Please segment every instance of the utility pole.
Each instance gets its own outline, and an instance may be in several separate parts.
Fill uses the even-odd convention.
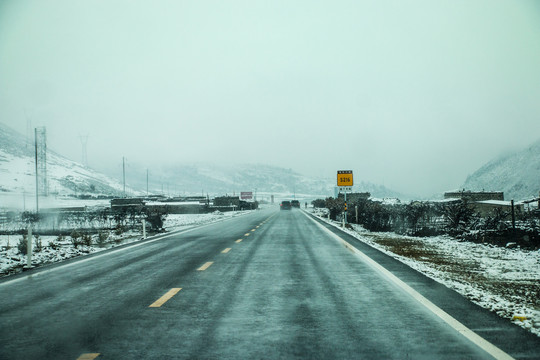
[[[47,168],[47,156],[46,133],[46,127],[36,127],[35,130],[35,136],[36,158],[36,173],[40,173],[38,178],[39,182],[38,186],[41,194],[47,197],[48,193]]]
[[[126,191],[125,174],[125,157],[123,157],[123,188],[124,198],[126,198]]]
[[[512,228],[514,232],[515,230],[515,214],[514,201],[512,198],[511,203],[511,208],[512,224]]]
[[[149,194],[149,172],[147,168],[146,175],[146,182],[147,198]]]
[[[36,185],[36,213],[38,213],[39,209],[39,186],[38,167],[38,152],[37,133],[37,128],[34,129],[35,141],[35,165]]]

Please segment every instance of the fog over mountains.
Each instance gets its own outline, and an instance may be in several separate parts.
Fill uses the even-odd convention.
[[[173,196],[207,194],[211,196],[220,195],[237,195],[242,191],[249,191],[286,196],[305,195],[324,197],[334,195],[335,179],[332,174],[325,178],[317,179],[305,176],[290,169],[260,164],[247,164],[181,163],[169,165],[161,165],[151,164],[147,166],[126,161],[126,188],[128,196],[145,195],[148,186],[149,193]],[[482,191],[504,191],[506,199],[520,200],[539,196],[540,187],[540,140],[520,151],[499,157],[489,162],[468,177],[462,186],[465,190]],[[103,173],[84,166],[48,149],[47,159],[48,186],[50,194],[69,195],[79,195],[84,194],[96,196],[102,195],[123,196],[122,163],[120,158],[117,167],[100,169]],[[23,135],[0,123],[0,194],[19,193],[35,194],[35,152],[33,139],[29,140]],[[364,182],[356,176],[354,191],[371,193],[374,198],[396,197],[406,201],[415,198],[391,190],[381,185]]]
[[[123,185],[119,181],[92,170],[57,153],[47,148],[46,156],[47,186],[49,194],[53,195],[90,194],[97,196],[102,195],[122,196],[123,192]],[[19,133],[0,123],[0,193],[35,194],[36,179],[35,174],[35,150],[34,139],[29,140]]]
[[[483,190],[490,191],[504,191],[505,199],[510,200],[510,199],[521,200],[538,197],[540,189],[540,139],[523,150],[501,156],[490,161],[468,177],[462,187],[468,190],[479,191]]]
[[[260,164],[243,164],[181,163],[167,166],[151,164],[147,166],[128,161],[126,163],[126,173],[127,195],[144,195],[148,186],[149,193],[175,196],[203,194],[216,195],[237,195],[242,191],[249,191],[286,196],[293,196],[297,194],[319,196],[333,196],[336,179],[331,175],[323,179],[316,179],[301,175],[293,170]],[[123,196],[123,172],[121,158],[115,168],[103,168],[101,173],[68,159],[48,148],[47,153],[47,171],[49,193],[64,195],[76,194]],[[34,139],[29,140],[23,135],[0,123],[0,193],[20,193],[35,194],[35,186]],[[380,185],[364,182],[357,178],[354,190],[370,192],[374,197],[399,197],[403,199],[403,195]]]
[[[297,195],[310,195],[320,197],[333,196],[336,179],[332,177],[318,179],[305,176],[290,169],[261,164],[214,164],[208,162],[204,163],[180,164],[148,169],[148,188],[151,193],[170,195],[199,194],[222,195],[237,195],[242,191],[250,191],[291,197]],[[369,192],[376,197],[397,197],[404,198],[404,196],[383,186],[362,181],[358,178],[355,182],[354,191]],[[128,164],[126,172],[126,180],[134,187],[140,189],[146,189],[146,174],[147,168],[139,164]],[[117,168],[105,172],[110,175],[122,170]]]

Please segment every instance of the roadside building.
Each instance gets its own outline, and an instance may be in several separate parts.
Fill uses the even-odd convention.
[[[476,212],[482,217],[492,216],[497,211],[503,211],[507,215],[506,218],[511,220],[512,206],[512,201],[490,200],[486,200],[484,201],[476,201],[473,205]],[[515,215],[523,214],[524,210],[524,203],[514,203],[514,209]]]
[[[504,192],[491,191],[487,191],[475,192],[468,190],[467,191],[463,190],[456,191],[450,191],[444,193],[444,199],[456,199],[467,200],[475,202],[480,201],[486,201],[491,200],[504,201]]]
[[[361,201],[364,201],[370,198],[371,194],[368,192],[359,192],[355,193],[347,193],[347,202],[352,203],[357,203]],[[344,194],[339,192],[338,197],[339,198],[344,198]]]

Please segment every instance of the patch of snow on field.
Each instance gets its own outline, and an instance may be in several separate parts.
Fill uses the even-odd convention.
[[[188,214],[182,215],[174,214],[168,215],[164,223],[164,228],[169,231],[177,230],[183,227],[197,225],[201,225],[226,219],[249,213],[251,211],[238,211],[224,212],[216,211],[212,213],[206,214]]]
[[[442,236],[418,238],[390,233],[371,233],[360,226],[352,224],[353,229],[342,229],[359,240],[395,258],[431,278],[460,293],[478,305],[490,310],[539,336],[540,336],[540,250],[529,251],[516,248],[512,249],[460,241],[452,237]],[[341,224],[319,215],[321,219],[332,225],[341,228]],[[515,316],[526,317],[525,321],[513,320]]]

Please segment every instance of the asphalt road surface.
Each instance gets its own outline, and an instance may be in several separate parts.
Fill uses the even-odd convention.
[[[298,210],[281,211],[271,208],[217,223],[167,235],[60,264],[34,270],[0,281],[0,359],[292,359],[490,359],[495,358],[540,359],[540,339],[505,320],[474,305],[456,293],[412,270],[404,265]]]

